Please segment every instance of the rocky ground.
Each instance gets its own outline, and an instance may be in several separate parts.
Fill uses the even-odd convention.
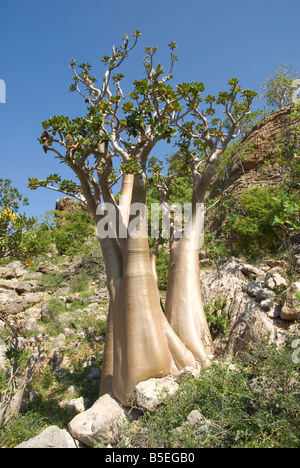
[[[18,350],[26,350],[27,356],[34,355],[34,376],[24,392],[22,406],[31,405],[37,400],[42,399],[55,402],[56,412],[64,410],[69,418],[66,430],[56,426],[49,427],[37,437],[23,443],[18,447],[59,447],[70,448],[104,446],[115,446],[120,438],[124,425],[136,425],[140,415],[147,411],[152,411],[161,404],[161,393],[163,388],[168,393],[176,392],[181,376],[174,377],[168,376],[163,379],[151,379],[138,385],[135,394],[134,411],[122,408],[111,394],[98,399],[101,361],[105,337],[105,329],[108,304],[108,296],[103,277],[96,281],[86,278],[83,285],[81,262],[65,260],[55,264],[45,261],[29,266],[17,261],[0,267],[0,338],[0,369],[7,370],[8,364],[5,355],[9,342],[8,336],[12,329],[16,332]],[[300,291],[299,273],[294,269],[292,275],[285,261],[270,260],[261,265],[255,266],[234,258],[204,268],[201,275],[204,302],[208,313],[215,345],[215,359],[241,356],[248,351],[252,343],[264,337],[281,346],[289,335],[297,333],[300,315],[300,308],[294,292]],[[42,395],[39,389],[39,375],[45,378],[47,372],[56,376]],[[209,429],[211,424],[198,412],[188,417],[187,424],[196,422]],[[197,371],[184,369],[195,377],[199,375]]]

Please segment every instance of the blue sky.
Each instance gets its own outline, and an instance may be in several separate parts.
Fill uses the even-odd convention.
[[[25,209],[28,214],[38,216],[54,208],[57,195],[47,190],[29,191],[26,185],[29,177],[45,178],[49,173],[62,172],[66,177],[71,175],[49,155],[45,155],[37,139],[42,131],[41,122],[56,114],[63,114],[73,117],[84,114],[84,107],[79,96],[67,91],[72,79],[69,63],[75,58],[77,63],[88,61],[93,65],[92,74],[101,78],[104,70],[101,57],[110,52],[113,44],[118,45],[125,32],[130,35],[136,28],[143,32],[139,44],[126,65],[124,72],[129,83],[143,75],[142,63],[145,47],[155,45],[159,46],[159,59],[163,65],[168,58],[168,43],[175,40],[178,44],[177,54],[179,58],[174,70],[175,81],[203,81],[211,94],[226,88],[227,80],[233,77],[239,78],[243,87],[257,90],[265,78],[281,63],[294,64],[300,72],[300,0],[183,0],[125,0],[104,1],[100,0],[0,0],[0,78],[6,82],[6,104],[0,104],[0,178],[9,178],[30,201],[30,206]]]

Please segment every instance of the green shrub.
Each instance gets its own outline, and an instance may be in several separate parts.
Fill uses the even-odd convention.
[[[42,223],[41,225],[28,231],[23,235],[22,242],[22,248],[25,253],[27,257],[31,258],[45,255],[46,253],[50,253],[54,252],[54,246],[53,233],[49,226],[45,223]]]
[[[67,311],[64,303],[57,298],[54,298],[47,302],[47,314],[48,318],[43,318],[43,325],[46,325],[47,334],[54,337],[63,332],[63,326],[59,320],[59,315]]]
[[[265,253],[276,253],[280,247],[289,237],[299,229],[299,196],[283,191],[274,190],[267,188],[254,187],[242,193],[240,197],[235,199],[231,206],[231,212],[227,213],[225,231],[228,235],[231,251],[235,254],[241,253],[259,257]]]
[[[257,343],[245,362],[235,361],[230,365],[224,362],[215,363],[209,369],[202,371],[198,379],[183,378],[175,395],[166,397],[162,406],[153,413],[146,413],[139,421],[139,431],[133,430],[126,435],[125,446],[152,448],[159,447],[194,448],[299,448],[300,444],[300,401],[299,364],[293,363],[292,354],[294,350],[290,344],[281,349],[265,343]],[[198,410],[210,423],[211,430],[201,432],[197,426],[192,427],[186,424],[187,416],[194,410]]]
[[[37,435],[45,429],[49,425],[46,421],[42,419],[40,414],[32,412],[33,413],[27,413],[26,417],[21,416],[16,419],[12,419],[2,428],[0,428],[0,448],[12,448],[24,441],[29,439]]]
[[[54,273],[52,274],[44,274],[40,280],[39,281],[42,287],[43,286],[46,290],[51,290],[49,291],[55,292],[60,288],[61,284],[65,279],[62,273]]]
[[[168,251],[167,253],[165,249],[163,249],[159,251],[156,262],[156,267],[158,278],[158,287],[160,291],[166,291],[167,289],[168,276],[169,262],[169,256]]]
[[[230,321],[229,322],[228,313],[226,309],[227,299],[221,296],[220,296],[211,304],[205,305],[205,312],[206,318],[210,327],[213,338],[220,331],[225,335],[227,333]]]
[[[53,230],[53,238],[59,255],[68,255],[72,256],[76,255],[84,243],[89,237],[93,236],[94,230],[92,216],[88,213],[79,211],[70,213],[55,211],[55,227]]]
[[[22,214],[19,212],[21,207],[28,205],[28,200],[21,195],[17,188],[13,187],[10,179],[0,179],[0,258],[7,257],[18,258],[22,258],[26,257],[26,251],[24,251],[22,244],[24,233],[37,224],[37,220],[33,217],[29,217],[24,213]]]
[[[82,258],[80,262],[80,266],[81,274],[90,278],[95,281],[99,281],[99,276],[105,272],[105,268],[103,256],[100,248],[95,248],[89,253],[85,254]]]
[[[48,212],[44,217],[42,223],[38,226],[34,226],[23,235],[21,241],[21,247],[24,254],[27,258],[32,258],[50,253],[54,253],[60,255],[66,255],[73,257],[81,253],[84,245],[87,241],[94,239],[94,223],[90,214],[79,210],[70,212],[64,212],[56,211]]]

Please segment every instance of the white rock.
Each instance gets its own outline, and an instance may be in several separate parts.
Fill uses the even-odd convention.
[[[273,307],[274,309],[274,301],[271,299],[266,299],[260,302],[262,303],[260,305],[262,309],[268,311],[272,309]]]
[[[258,282],[254,281],[251,281],[251,282],[245,285],[243,285],[242,290],[252,297],[256,297],[257,293],[261,290],[261,286]]]
[[[288,286],[288,281],[282,276],[279,273],[275,273],[272,275],[277,287],[283,286],[286,287]]]
[[[101,446],[113,445],[117,441],[121,426],[127,421],[124,410],[113,396],[108,394],[105,394],[98,399],[91,408],[75,417],[69,424],[68,428],[72,436],[87,446],[93,448],[97,443]]]
[[[292,321],[298,320],[300,317],[300,312],[299,299],[295,295],[296,292],[300,292],[300,280],[299,280],[288,288],[282,295],[282,306],[281,317],[283,320]]]
[[[77,448],[75,442],[69,433],[65,430],[61,429],[56,426],[50,426],[42,432],[37,436],[27,441],[22,443],[14,448]]]
[[[136,405],[140,408],[147,411],[152,411],[162,404],[163,397],[167,394],[171,394],[175,393],[179,389],[179,385],[172,376],[167,376],[163,378],[153,378],[146,381],[140,382],[135,388],[135,395]]]
[[[260,289],[258,292],[257,290],[256,299],[259,302],[265,301],[263,300],[271,299],[275,297],[275,293],[271,290],[267,288],[263,288],[265,289]]]
[[[267,288],[274,289],[275,287],[279,287],[283,286],[286,287],[288,286],[288,282],[287,281],[283,276],[276,272],[270,273],[272,272],[268,273],[267,274],[265,278],[265,285]]]
[[[85,399],[82,397],[79,398],[70,400],[70,401],[65,400],[59,403],[58,406],[60,408],[66,408],[69,412],[73,411],[77,414],[82,413],[85,411]]]

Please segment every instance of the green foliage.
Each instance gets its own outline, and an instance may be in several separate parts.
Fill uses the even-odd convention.
[[[27,257],[32,258],[50,253],[56,253],[59,255],[64,255],[75,256],[83,247],[86,241],[93,238],[94,230],[94,223],[89,213],[74,209],[72,212],[62,212],[58,211],[50,212],[44,217],[44,221],[38,226],[31,229],[23,235],[21,245],[23,251]]]
[[[88,213],[79,211],[74,213],[56,212],[55,215],[55,228],[53,231],[53,238],[59,255],[76,255],[87,238],[91,237],[94,232],[92,217]]]
[[[263,85],[260,89],[260,93],[262,101],[266,103],[266,105],[273,109],[279,109],[287,105],[292,102],[292,94],[294,90],[293,85],[292,87],[293,80],[299,78],[299,74],[295,67],[296,66],[283,64],[274,70],[273,75],[266,78]]]
[[[299,197],[291,195],[283,191],[278,192],[267,188],[254,187],[242,193],[238,201],[239,209],[227,215],[227,221],[226,230],[231,232],[232,236],[231,239],[233,250],[240,252],[256,254],[263,251],[276,252],[286,237],[286,232],[292,233],[299,229]]]
[[[48,426],[51,424],[47,424],[46,420],[41,417],[40,413],[28,412],[26,417],[20,417],[16,419],[12,419],[5,425],[5,429],[0,429],[0,448],[12,448],[24,441],[29,439],[37,435]]]
[[[163,405],[153,413],[147,413],[140,421],[139,430],[126,434],[125,446],[129,443],[131,447],[153,448],[157,447],[198,448],[298,448],[300,443],[299,419],[300,409],[299,393],[300,389],[298,376],[299,364],[295,364],[292,359],[293,348],[289,344],[281,349],[265,343],[258,343],[254,347],[246,362],[235,361],[230,365],[224,362],[216,363],[208,370],[201,372],[199,379],[184,378],[176,394],[165,398]],[[187,416],[194,410],[198,410],[210,423],[203,432],[200,427],[186,424]]]
[[[219,258],[226,257],[230,256],[230,252],[228,247],[225,242],[218,239],[215,234],[206,233],[204,241],[204,246],[208,256],[211,260],[218,260]]]
[[[54,250],[54,246],[53,233],[50,227],[47,223],[43,222],[38,226],[35,226],[31,229],[24,233],[21,243],[22,249],[26,255],[26,257],[31,259],[47,253],[52,253]]]
[[[160,291],[166,291],[167,289],[168,276],[169,264],[169,255],[166,251],[165,249],[161,249],[157,257],[156,266],[157,273],[158,277],[158,287]]]
[[[8,179],[0,179],[0,258],[9,257],[23,258],[27,254],[22,247],[22,240],[25,232],[32,228],[36,223],[36,219],[20,213],[19,212],[20,207],[28,204],[28,200],[22,196],[18,190],[11,185],[11,181]]]
[[[280,191],[276,197],[274,197],[274,202],[277,202],[281,209],[281,214],[274,216],[273,226],[280,226],[284,231],[284,232],[293,234],[300,230],[300,211],[299,196],[295,195],[294,196],[284,191]]]
[[[11,180],[7,179],[0,179],[0,207],[7,207],[14,212],[18,212],[21,206],[28,206],[28,199],[23,197],[21,193],[16,188],[11,185]]]
[[[105,268],[103,256],[100,248],[96,248],[98,249],[94,249],[89,253],[85,254],[81,259],[80,264],[80,270],[82,274],[87,276],[94,281],[99,281],[99,276],[105,272]]]
[[[40,285],[46,289],[54,293],[55,292],[60,288],[61,284],[64,280],[64,276],[60,273],[55,273],[53,274],[43,274],[42,278],[40,280]]]
[[[220,296],[211,304],[209,304],[204,308],[207,321],[210,326],[211,333],[213,338],[217,335],[220,330],[222,334],[226,335],[230,323],[228,315],[228,311],[226,309],[227,299],[221,296]]]

